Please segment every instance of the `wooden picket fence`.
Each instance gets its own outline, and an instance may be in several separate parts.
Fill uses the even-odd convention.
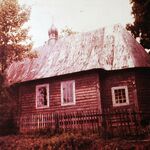
[[[27,132],[33,130],[39,130],[45,128],[49,128],[58,132],[59,132],[59,130],[63,131],[78,130],[91,130],[94,132],[96,132],[99,128],[100,123],[101,125],[101,118],[99,115],[101,114],[97,111],[93,110],[94,111],[88,111],[84,112],[82,111],[67,113],[47,113],[37,114],[23,115],[20,120],[20,132]]]
[[[99,110],[79,111],[75,112],[57,113],[39,113],[22,115],[20,119],[19,128],[20,126],[20,132],[24,133],[32,131],[37,131],[43,129],[48,129],[52,130],[56,132],[79,131],[85,132],[89,131],[95,133],[97,133],[102,136],[106,138],[110,137],[123,136],[123,137],[128,136],[140,136],[143,134],[149,134],[150,132],[150,128],[144,129],[143,128],[141,124],[142,119],[145,115],[138,111],[134,109],[107,109],[102,111],[104,112],[102,113],[101,114]],[[148,116],[150,116],[150,114],[145,114]]]

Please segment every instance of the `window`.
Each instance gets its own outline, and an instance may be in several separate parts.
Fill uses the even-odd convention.
[[[113,106],[122,106],[130,104],[129,103],[128,90],[127,86],[119,86],[117,87],[113,87],[111,88],[112,92],[112,94]]]
[[[67,81],[61,82],[61,104],[62,106],[69,105],[74,105],[75,103],[75,81],[73,80],[69,81]]]
[[[42,85],[37,85],[36,88],[36,108],[45,108],[49,107],[49,84],[40,84]]]

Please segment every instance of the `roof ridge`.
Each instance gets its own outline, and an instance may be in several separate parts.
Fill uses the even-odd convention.
[[[116,70],[128,68],[143,67],[150,67],[150,60],[144,51],[145,51],[143,47],[138,45],[135,39],[131,38],[131,35],[119,24],[115,24],[115,25],[103,28],[96,29],[90,32],[86,32],[72,35],[59,39],[55,44],[55,45],[47,43],[41,47],[36,49],[40,49],[39,57],[33,60],[33,63],[28,64],[24,62],[17,64],[13,63],[8,70],[8,81],[11,83],[17,82],[21,82],[38,79],[57,76],[66,74],[90,70],[97,68],[107,70]],[[111,36],[115,39],[113,40]],[[139,50],[139,53],[136,52]],[[87,64],[87,66],[84,65]]]

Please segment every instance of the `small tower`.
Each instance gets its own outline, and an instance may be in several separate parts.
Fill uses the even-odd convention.
[[[51,40],[55,40],[55,42],[58,38],[58,31],[56,27],[55,28],[54,24],[52,24],[51,27],[48,32],[49,38],[49,42]]]

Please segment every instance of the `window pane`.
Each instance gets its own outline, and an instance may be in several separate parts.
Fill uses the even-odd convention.
[[[69,103],[72,103],[73,101],[73,83],[75,82],[71,81],[67,81],[62,83],[63,89],[63,103],[67,103],[65,104]]]
[[[63,99],[64,103],[67,103],[67,88],[65,82],[63,84]]]
[[[118,103],[122,103],[120,104],[125,103],[126,103],[126,100],[125,89],[116,89],[114,90],[115,98],[115,102]]]
[[[70,91],[69,82],[66,83],[67,87],[67,101],[69,104],[70,100]]]
[[[68,88],[69,92],[69,98],[70,102],[73,102],[73,82],[69,82]]]
[[[38,108],[48,106],[48,100],[49,102],[48,97],[49,99],[48,94],[48,86],[46,85],[40,85],[36,86],[36,106],[37,108],[40,107]]]

